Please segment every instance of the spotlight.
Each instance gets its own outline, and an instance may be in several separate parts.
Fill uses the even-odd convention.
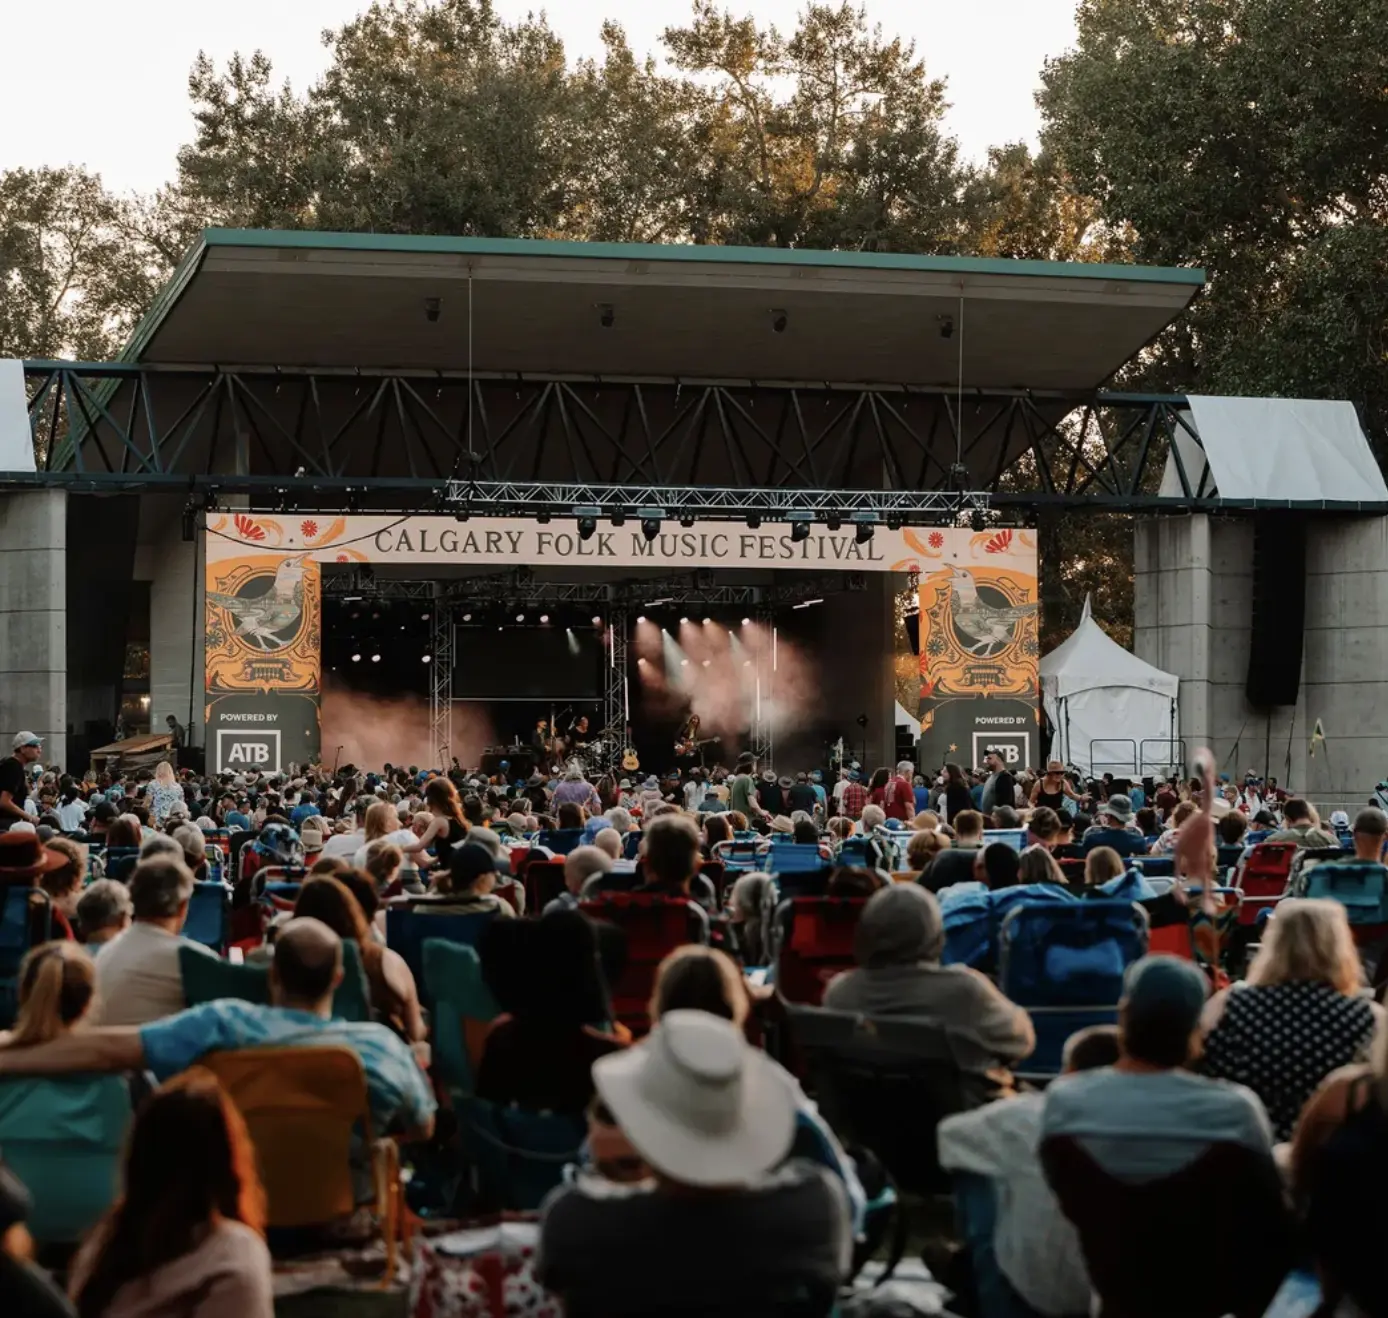
[[[840,530],[842,525],[842,519],[836,516],[828,516],[825,520],[826,529],[831,532],[836,532]]]
[[[540,511],[536,513],[536,523],[542,525],[546,525],[550,523],[552,515],[549,511]]]
[[[517,623],[523,623],[525,620],[525,615],[523,612],[517,614],[515,619]]]
[[[875,528],[871,523],[861,522],[856,525],[855,532],[855,543],[859,545],[865,544],[871,541],[873,537]]]
[[[639,624],[643,624],[647,621],[645,615],[639,615],[635,621]]]
[[[889,531],[899,531],[902,526],[902,518],[898,515],[889,515],[886,519],[885,525]]]
[[[594,517],[584,516],[577,519],[577,526],[578,536],[581,541],[588,541],[597,531],[597,522]]]
[[[679,525],[683,528],[687,529],[692,528],[695,524],[695,517],[686,514],[679,517]]]
[[[651,517],[641,519],[641,529],[643,537],[649,542],[653,540],[660,534],[661,524],[659,519]]]
[[[686,658],[681,660],[681,666],[688,666],[690,661]]]
[[[756,529],[760,528],[762,521],[761,516],[756,513],[749,513],[746,518],[746,526],[751,529]]]
[[[371,663],[379,663],[381,659],[381,655],[379,653],[371,654]]]
[[[599,628],[602,624],[602,618],[596,614],[592,619],[592,625]]]
[[[774,333],[781,334],[786,331],[788,324],[788,316],[786,311],[782,309],[772,309],[769,313],[771,317],[771,327]]]
[[[981,509],[976,509],[971,513],[970,522],[971,529],[975,532],[984,532],[987,528],[987,524],[985,515]]]
[[[541,624],[549,624],[549,614],[541,614],[539,620]]]
[[[430,613],[426,612],[421,615],[422,621],[428,621],[430,617]]]
[[[362,657],[360,653],[353,653],[351,656],[351,661],[354,663],[359,663]]]
[[[801,518],[790,521],[790,538],[793,543],[799,543],[808,539],[811,529],[810,522],[806,519]]]
[[[703,625],[711,625],[712,619],[707,616],[703,618]]]
[[[426,653],[422,657],[421,662],[427,664],[431,662],[432,656]]]
[[[642,656],[638,658],[638,665],[645,665],[647,662],[646,657]]]
[[[937,317],[939,329],[939,334],[942,339],[951,339],[954,333],[955,325],[953,316],[949,315],[941,315]]]
[[[428,322],[435,323],[440,319],[441,311],[441,299],[437,297],[425,297],[424,302],[424,313]]]
[[[469,519],[469,512],[463,509],[460,509],[454,512],[454,520],[459,523],[466,523]]]
[[[465,623],[471,622],[472,618],[471,612],[467,612],[462,615],[462,621]]]
[[[682,616],[680,619],[680,625],[687,625],[690,621],[687,616]]]
[[[709,667],[711,662],[708,658],[701,661],[701,666],[705,667]]]
[[[615,312],[614,307],[610,304],[602,303],[604,304],[597,304],[598,316],[600,326],[605,329],[611,329],[615,323]]]
[[[611,524],[614,528],[621,528],[625,523],[626,515],[623,510],[618,509],[613,511],[610,516]]]
[[[751,619],[745,616],[742,620],[742,626],[749,626],[751,623]]]

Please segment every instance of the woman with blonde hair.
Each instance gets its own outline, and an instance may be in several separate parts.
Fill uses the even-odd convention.
[[[367,850],[373,842],[383,839],[395,844],[402,851],[404,867],[409,868],[421,868],[432,863],[432,856],[426,854],[430,839],[418,837],[408,828],[402,826],[395,805],[382,801],[371,805],[367,810],[364,822],[364,843],[354,855],[353,868],[362,869],[367,868]]]
[[[187,808],[183,790],[178,784],[171,763],[162,760],[156,767],[154,778],[149,790],[149,806],[152,819],[156,827],[162,828],[177,806]]]
[[[0,1047],[20,1047],[49,1042],[66,1034],[79,1025],[88,1014],[95,997],[95,964],[90,955],[76,942],[53,941],[32,948],[21,961],[18,977],[18,1012],[13,1030],[0,1034]]]
[[[1207,1075],[1242,1083],[1261,1097],[1279,1141],[1289,1139],[1303,1106],[1324,1078],[1336,1069],[1366,1058],[1384,1012],[1365,993],[1363,971],[1343,905],[1327,900],[1285,900],[1277,908],[1245,982],[1216,994],[1207,1005],[1202,1022],[1207,1036],[1200,1069]]]
[[[1085,857],[1084,872],[1084,885],[1085,889],[1098,888],[1126,873],[1126,866],[1123,859],[1114,848],[1103,846],[1092,848]]]

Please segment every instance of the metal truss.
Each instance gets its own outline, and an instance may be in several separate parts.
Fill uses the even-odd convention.
[[[828,572],[763,586],[711,582],[698,573],[658,578],[647,577],[605,582],[558,582],[533,580],[526,569],[440,581],[388,578],[357,570],[324,573],[321,592],[326,599],[387,601],[436,601],[442,610],[454,605],[506,604],[521,607],[568,604],[605,606],[611,619],[624,610],[670,606],[759,606],[769,610],[844,591],[866,591],[866,575],[859,572]]]
[[[431,737],[439,765],[446,768],[451,758],[454,657],[454,619],[445,599],[441,583],[425,583],[434,587],[431,596],[435,604],[430,614],[432,633],[430,688]]]
[[[622,753],[627,742],[629,718],[628,657],[629,624],[627,610],[620,606],[612,610],[608,620],[607,637],[607,667],[604,674],[603,715],[607,753],[603,768],[615,775],[619,773]]]
[[[25,364],[29,418],[40,472],[5,474],[0,485],[56,485],[82,491],[177,491],[245,496],[256,510],[290,506],[389,511],[468,507],[483,515],[571,511],[584,503],[634,510],[646,506],[711,518],[804,511],[819,517],[861,511],[917,518],[971,508],[986,494],[991,509],[1068,507],[1171,511],[1292,507],[1382,513],[1388,504],[1225,500],[1207,495],[1186,460],[1200,448],[1183,396],[934,388],[882,384],[604,379],[342,369],[293,369],[36,361]],[[1159,493],[1169,453],[1181,492]],[[1194,446],[1183,455],[1171,440],[1179,432]]]

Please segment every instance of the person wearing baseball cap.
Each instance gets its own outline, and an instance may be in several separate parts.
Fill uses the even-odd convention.
[[[40,820],[24,808],[28,795],[28,767],[42,759],[42,739],[32,732],[22,731],[14,735],[11,755],[0,762],[0,832],[7,830],[16,823],[25,822],[36,825]]]
[[[1119,1009],[1120,1059],[1115,1066],[1059,1079],[1048,1089],[1041,1141],[1057,1136],[1073,1136],[1103,1170],[1120,1179],[1146,1181],[1175,1174],[1201,1156],[1214,1143],[1237,1144],[1267,1159],[1267,1170],[1274,1183],[1271,1126],[1260,1099],[1246,1087],[1197,1075],[1189,1069],[1201,1053],[1201,1018],[1208,994],[1208,980],[1192,961],[1166,955],[1148,955],[1127,968]]]
[[[590,1143],[597,1155],[620,1149],[622,1162],[650,1175],[614,1192],[611,1183],[589,1172],[553,1193],[544,1206],[535,1277],[564,1300],[570,1312],[636,1315],[668,1309],[672,1284],[678,1284],[681,1311],[713,1313],[733,1305],[737,1312],[773,1312],[775,1297],[798,1293],[824,1298],[827,1313],[850,1262],[852,1242],[847,1199],[840,1181],[816,1163],[787,1159],[795,1136],[797,1103],[791,1080],[764,1054],[750,1047],[732,1023],[701,1010],[667,1011],[642,1044],[597,1059],[591,1069],[597,1097],[590,1111]],[[721,1244],[689,1268],[690,1240],[715,1239]]]

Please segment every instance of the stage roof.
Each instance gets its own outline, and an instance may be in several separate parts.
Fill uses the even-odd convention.
[[[1097,387],[1181,313],[1204,283],[1203,271],[1187,269],[772,249],[207,229],[139,326],[125,359],[158,364],[468,370],[469,281],[474,371],[607,378],[899,384],[954,387],[962,343],[964,388],[1083,391]],[[438,299],[437,320],[429,319],[430,299]]]

